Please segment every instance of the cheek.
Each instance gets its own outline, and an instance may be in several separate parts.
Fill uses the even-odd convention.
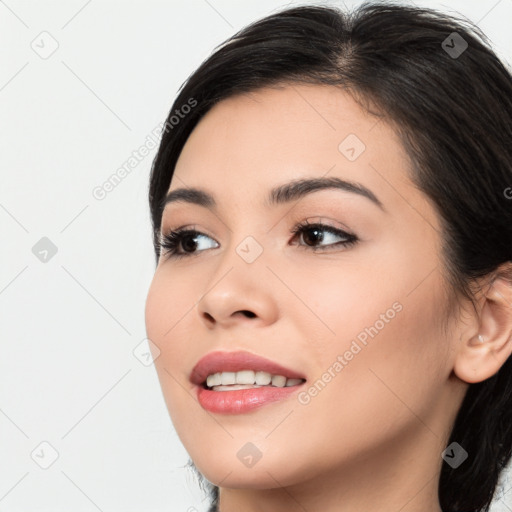
[[[314,271],[302,274],[300,279],[294,281],[294,293],[301,299],[302,305],[295,300],[295,307],[289,307],[289,316],[294,324],[303,334],[299,350],[306,355],[305,361],[310,361],[317,372],[335,362],[337,355],[342,355],[353,347],[352,343],[355,339],[363,348],[370,345],[371,340],[384,337],[392,324],[400,323],[403,307],[400,301],[400,284],[397,280],[386,282],[385,276],[389,276],[389,270],[385,273],[376,264],[372,265],[365,261],[347,261],[336,270],[336,262],[325,262]],[[290,306],[294,302],[288,299]]]
[[[180,321],[185,318],[187,314],[193,314],[193,307],[195,303],[192,287],[193,280],[188,279],[186,287],[176,277],[170,276],[168,272],[161,268],[156,271],[148,291],[145,307],[145,321],[148,337],[156,343],[166,347],[174,346],[174,343],[169,342],[174,338],[176,338],[175,334],[180,328]]]
[[[187,383],[189,363],[186,352],[190,352],[190,334],[185,327],[191,323],[187,317],[196,313],[194,307],[197,299],[190,285],[192,282],[189,278],[187,287],[181,284],[180,280],[167,275],[162,269],[158,269],[154,276],[147,295],[145,307],[145,321],[147,337],[158,347],[158,357],[153,360],[165,394],[168,394],[169,385],[176,381],[170,376],[175,376],[181,383]]]
[[[178,279],[169,276],[161,269],[157,269],[148,291],[145,307],[145,320],[147,337],[152,341],[157,348],[152,348],[155,367],[169,415],[179,436],[184,436],[182,430],[187,428],[183,420],[189,418],[190,407],[193,403],[191,396],[192,385],[188,381],[188,370],[194,363],[189,361],[190,355],[190,334],[186,331],[187,315],[194,314],[194,305],[196,301],[190,288],[191,279],[188,280],[188,286],[181,285]]]
[[[446,301],[441,273],[435,269],[438,263],[435,244],[430,245],[425,241],[421,257],[417,253],[418,241],[389,236],[365,245],[364,250],[352,252],[342,263],[328,260],[316,265],[314,273],[304,273],[300,280],[296,281],[294,290],[307,307],[300,307],[303,318],[293,312],[295,322],[300,322],[304,333],[313,334],[304,349],[306,354],[313,349],[316,363],[321,362],[324,367],[339,354],[343,354],[352,347],[354,352],[358,350],[353,344],[354,340],[362,347],[357,359],[366,359],[360,355],[371,345],[375,348],[369,355],[374,353],[384,362],[400,353],[412,356],[406,360],[420,362],[432,350],[437,355],[439,340],[442,335],[441,322]],[[432,339],[433,343],[426,343],[424,339]]]
[[[314,378],[317,384],[304,399],[304,403],[310,398],[311,410],[307,417],[314,418],[313,408],[319,414],[324,410],[330,409],[334,423],[350,429],[357,439],[359,429],[374,429],[376,420],[383,429],[415,417],[410,410],[426,415],[435,402],[435,395],[449,372],[449,365],[444,358],[447,340],[442,328],[443,300],[439,293],[440,284],[434,277],[412,293],[400,291],[400,286],[380,289],[380,293],[372,297],[366,293],[372,289],[360,290],[361,294],[338,294],[335,308],[323,308],[323,318],[335,331],[337,335],[320,337],[314,349],[316,365]],[[347,411],[357,420],[353,421],[347,417]],[[346,309],[339,309],[339,304],[344,304]]]
[[[293,318],[301,323],[302,331],[305,335],[296,349],[306,355],[312,378],[300,403],[304,405],[303,421],[311,423],[313,430],[320,432],[327,426],[317,419],[324,418],[328,410],[334,438],[339,427],[357,439],[366,431],[369,439],[378,438],[380,428],[393,430],[393,426],[410,420],[417,421],[411,410],[426,415],[434,407],[436,394],[451,370],[445,358],[447,341],[442,324],[446,298],[441,294],[442,284],[438,271],[432,274],[418,286],[418,275],[428,275],[428,269],[423,274],[410,266],[407,270],[400,266],[401,271],[395,280],[390,268],[384,275],[388,279],[375,280],[376,276],[368,272],[349,272],[340,279],[323,281],[330,284],[320,287],[313,282],[303,281],[298,293],[304,293],[307,288],[315,292],[308,296],[308,304],[319,316],[308,314],[300,321],[298,313]]]

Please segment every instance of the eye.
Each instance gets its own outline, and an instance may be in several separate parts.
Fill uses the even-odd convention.
[[[354,235],[329,225],[318,223],[310,223],[306,221],[296,225],[291,231],[295,238],[298,237],[306,241],[306,244],[297,244],[304,248],[309,249],[315,252],[326,250],[330,248],[339,246],[348,247],[353,245],[360,240]],[[178,228],[180,229],[170,231],[161,237],[160,243],[160,247],[165,257],[174,259],[193,256],[198,253],[210,248],[218,247],[219,243],[211,244],[205,243],[201,249],[201,243],[197,240],[214,240],[210,237],[192,228]],[[332,241],[324,245],[317,245],[315,244]],[[327,232],[327,236],[323,235]]]
[[[161,237],[160,248],[165,250],[164,253],[167,258],[179,258],[194,255],[194,252],[201,244],[195,240],[203,238],[213,240],[208,236],[194,229],[186,228],[181,228],[174,231],[171,231]],[[184,251],[185,252],[179,252],[180,243]]]
[[[291,231],[292,234],[306,241],[306,245],[298,244],[315,251],[320,251],[328,249],[334,246],[339,246],[348,247],[353,245],[358,242],[359,239],[354,235],[329,225],[321,223],[310,223],[306,221],[295,226]],[[327,241],[333,242],[323,245],[315,246],[315,244]],[[341,238],[341,241],[335,242],[336,238]],[[327,237],[322,233],[328,233]]]

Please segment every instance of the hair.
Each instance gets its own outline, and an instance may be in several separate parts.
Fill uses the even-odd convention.
[[[289,84],[331,85],[347,91],[367,111],[383,119],[395,129],[411,162],[410,176],[413,183],[430,198],[440,218],[444,280],[456,298],[476,299],[474,284],[481,278],[500,275],[512,281],[512,272],[506,273],[512,258],[512,202],[505,192],[512,184],[512,75],[494,52],[487,37],[468,19],[430,9],[387,2],[365,2],[349,13],[332,6],[307,5],[284,8],[245,27],[219,46],[181,86],[165,124],[160,144],[151,169],[149,197],[156,262],[160,256],[159,236],[164,201],[180,152],[194,127],[213,105],[234,95]],[[456,417],[448,444],[455,441],[469,453],[468,459],[456,469],[443,462],[439,483],[439,502],[444,512],[488,512],[502,471],[510,461],[512,445],[512,359],[508,358],[496,374],[482,382],[470,384]],[[206,482],[214,511],[219,499],[218,487]],[[205,480],[192,463],[202,485]],[[185,113],[179,119],[172,113],[177,111]]]

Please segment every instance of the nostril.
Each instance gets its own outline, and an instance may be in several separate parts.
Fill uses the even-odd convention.
[[[237,313],[240,313],[249,318],[253,318],[257,315],[251,311],[245,310],[239,310],[241,311],[237,311]],[[215,319],[212,315],[207,312],[204,312],[203,315],[207,320],[213,323],[215,323]]]
[[[214,322],[215,322],[214,318],[209,313],[205,312],[204,315],[209,321]]]

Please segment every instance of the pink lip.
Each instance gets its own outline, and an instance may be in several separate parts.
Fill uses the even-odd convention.
[[[208,375],[224,371],[235,372],[244,370],[263,371],[276,375],[281,375],[289,378],[306,379],[303,374],[285,367],[270,360],[246,351],[226,352],[228,351],[214,351],[201,358],[192,370],[190,377],[190,381],[195,384],[201,385],[205,382]]]
[[[204,384],[208,375],[225,371],[235,372],[243,370],[264,371],[276,375],[281,375],[288,378],[305,379],[303,374],[285,367],[279,364],[246,351],[229,352],[223,351],[216,351],[208,354],[199,361],[191,372],[190,381],[196,385],[198,400],[202,407],[210,412],[235,414],[249,411],[262,405],[283,399],[298,390],[304,383],[295,386],[281,387],[266,387],[228,391],[213,391],[206,388]]]

